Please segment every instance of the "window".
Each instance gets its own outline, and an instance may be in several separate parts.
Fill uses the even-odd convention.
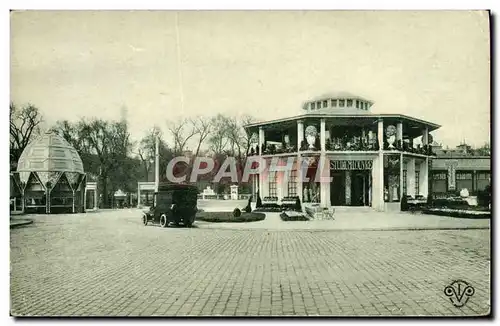
[[[417,195],[421,194],[419,192],[420,189],[419,188],[419,171],[416,171],[415,174],[415,194]]]
[[[364,109],[367,110],[368,108],[368,103],[365,102],[364,105]]]
[[[311,110],[315,110],[315,103],[311,103]]]
[[[356,108],[358,108],[359,110],[360,105],[360,101],[358,100],[356,100]]]
[[[352,107],[353,105],[353,100],[347,100],[347,107]]]
[[[323,103],[323,108],[325,108],[329,105],[328,104],[327,100],[324,100]]]
[[[345,100],[339,100],[339,107],[344,107],[345,105]]]
[[[321,103],[319,100],[316,105],[318,110],[319,109],[321,108]]]
[[[403,194],[406,195],[407,193],[407,170],[404,170],[403,173]]]
[[[297,170],[291,170],[290,172],[290,176],[288,182],[288,196],[297,196]]]
[[[275,171],[270,171],[269,174],[269,196],[274,197],[278,196],[277,195],[277,187],[276,176],[277,172]]]
[[[331,101],[332,105],[332,107],[337,107],[337,100],[336,99],[332,99]]]
[[[476,174],[476,183],[477,181],[476,187],[477,189],[475,190],[481,191],[485,189],[487,185],[491,184],[490,183],[490,179],[491,175],[489,171],[488,172],[484,171],[479,172],[479,170]]]
[[[456,174],[456,189],[459,191],[463,189],[467,189],[470,192],[472,192],[473,188],[472,172],[470,171],[457,171]]]
[[[446,193],[447,191],[447,172],[445,171],[433,171],[432,174],[432,189],[433,193]]]

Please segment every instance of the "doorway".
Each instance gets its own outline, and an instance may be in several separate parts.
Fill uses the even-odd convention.
[[[331,170],[330,199],[331,205],[336,206],[341,206],[345,205],[346,201],[345,194],[345,182],[346,178],[345,173],[347,171],[337,171]]]
[[[351,193],[351,206],[369,206],[369,179],[371,175],[369,171],[363,170],[352,170]]]

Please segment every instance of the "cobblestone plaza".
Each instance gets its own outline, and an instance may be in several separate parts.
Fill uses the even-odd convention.
[[[219,228],[197,221],[194,228],[162,228],[153,226],[143,227],[138,210],[123,210],[71,215],[36,216],[32,225],[11,230],[11,314],[17,316],[255,316],[319,315],[348,316],[376,315],[389,316],[399,315],[454,316],[487,314],[490,310],[490,229],[401,231],[277,230],[255,229],[251,230]],[[465,306],[456,308],[442,290],[455,279],[464,280],[474,287],[475,292]]]

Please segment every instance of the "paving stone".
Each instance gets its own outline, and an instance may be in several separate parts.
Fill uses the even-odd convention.
[[[369,231],[333,231],[317,232],[290,230],[240,230],[204,228],[161,228],[153,226],[144,227],[137,216],[124,210],[99,213],[34,217],[31,226],[11,230],[11,313],[17,316],[136,316],[211,315],[264,316],[305,315],[394,315],[455,316],[488,314],[490,309],[490,230]],[[475,288],[475,294],[463,308],[455,308],[444,294],[444,287],[457,278],[465,280]]]

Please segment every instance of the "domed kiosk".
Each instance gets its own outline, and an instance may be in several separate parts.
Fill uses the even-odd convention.
[[[84,212],[86,175],[84,171],[82,162],[76,150],[62,137],[53,132],[48,131],[32,142],[25,148],[18,162],[17,172],[14,173],[14,178],[21,191],[23,209],[24,213],[71,213]]]

